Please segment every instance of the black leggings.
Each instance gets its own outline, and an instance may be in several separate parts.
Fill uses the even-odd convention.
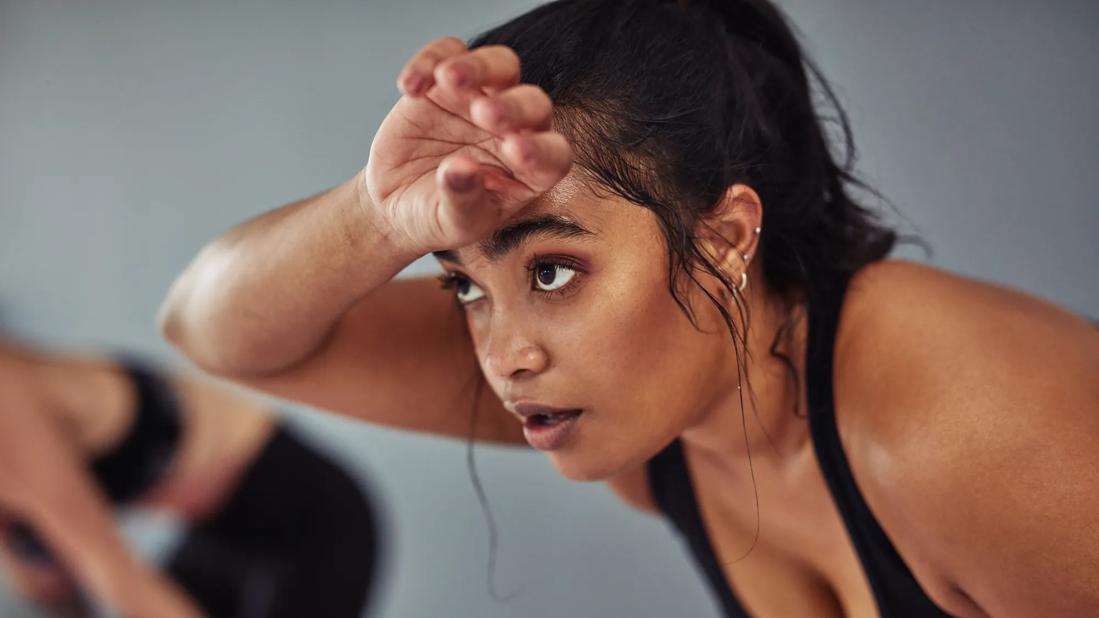
[[[356,618],[362,616],[372,595],[378,556],[378,519],[365,493],[346,472],[302,443],[281,425],[240,479],[236,490],[213,516],[190,531],[167,565],[167,570],[213,618],[283,618],[311,616],[330,618]]]

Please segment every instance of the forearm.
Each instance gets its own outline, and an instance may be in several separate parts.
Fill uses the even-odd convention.
[[[96,517],[94,522],[75,525],[68,520],[51,525],[47,518],[39,518],[38,528],[46,531],[43,536],[58,552],[75,579],[101,604],[116,614],[128,618],[202,618],[205,614],[179,585],[131,552],[125,544],[109,518]]]
[[[359,299],[390,279],[418,256],[397,246],[377,225],[367,193],[361,190],[361,174],[319,195],[276,209],[235,227],[203,248],[173,285],[160,311],[160,324],[163,335],[202,368],[213,373],[230,376],[263,375],[293,365],[318,348],[340,316]]]

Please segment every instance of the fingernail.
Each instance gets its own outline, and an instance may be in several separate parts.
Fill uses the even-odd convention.
[[[537,153],[537,147],[532,139],[521,139],[518,144],[518,148],[521,160],[525,162],[529,162],[533,160]]]
[[[508,111],[504,105],[498,102],[493,102],[491,105],[490,112],[493,123],[499,128],[503,129],[510,128],[508,113]]]
[[[449,69],[449,75],[454,85],[460,87],[466,85],[468,78],[465,69],[458,65],[452,65]]]
[[[447,173],[446,178],[447,183],[453,190],[460,191],[467,191],[473,187],[475,180],[473,175],[454,173]]]
[[[418,93],[424,82],[424,77],[418,74],[414,74],[406,79],[405,84],[406,84],[405,89],[407,93],[414,94]]]

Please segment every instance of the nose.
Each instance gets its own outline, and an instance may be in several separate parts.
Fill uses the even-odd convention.
[[[484,363],[487,371],[500,378],[515,379],[527,374],[536,374],[545,370],[548,364],[548,356],[544,348],[514,329],[494,328],[485,349]]]

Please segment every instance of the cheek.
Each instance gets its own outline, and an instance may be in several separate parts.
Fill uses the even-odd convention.
[[[568,353],[569,373],[578,376],[594,390],[591,404],[614,414],[618,420],[630,420],[636,431],[674,433],[686,425],[686,419],[703,401],[716,359],[712,358],[713,335],[699,332],[690,323],[669,292],[665,273],[658,264],[620,275],[603,287],[599,298],[588,302],[574,326],[575,337],[562,349]]]
[[[463,309],[465,319],[468,332],[478,358],[482,356],[481,352],[486,331],[487,321],[483,311]]]
[[[487,310],[466,310],[466,325],[478,364],[482,372],[489,378],[488,368],[485,364],[486,360],[486,352],[484,348],[489,332],[489,322]],[[494,380],[490,378],[489,383],[494,385]]]

